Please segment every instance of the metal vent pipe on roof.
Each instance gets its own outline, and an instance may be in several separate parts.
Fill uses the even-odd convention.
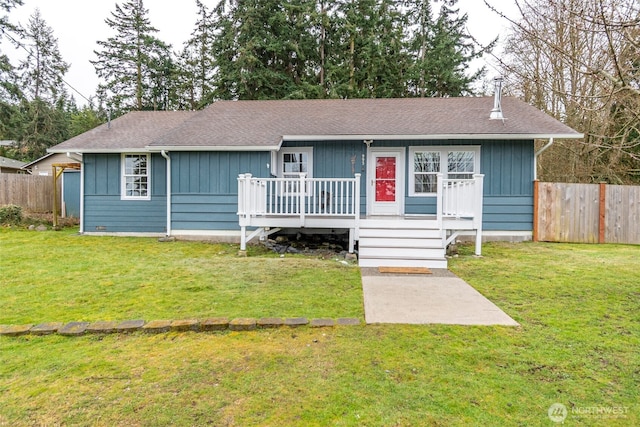
[[[490,119],[500,119],[500,120],[504,119],[501,103],[502,93],[502,84],[503,80],[502,77],[495,77],[494,80],[494,106],[490,114]]]

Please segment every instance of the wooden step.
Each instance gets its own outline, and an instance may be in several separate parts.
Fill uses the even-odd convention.
[[[437,220],[421,220],[367,219],[360,222],[359,239],[359,266],[364,267],[408,267],[447,268],[447,263],[442,232],[437,226]]]
[[[429,268],[425,267],[398,267],[380,266],[378,269],[380,273],[387,274],[434,274]]]
[[[383,248],[387,247],[392,248],[418,248],[430,249],[442,248],[443,244],[442,239],[422,239],[400,238],[363,237],[361,235],[359,242],[359,247],[372,248]]]
[[[385,248],[369,247],[359,247],[359,258],[378,258],[399,259],[403,258],[412,259],[419,259],[442,258],[445,256],[445,250],[441,248],[433,248],[429,249],[421,248],[395,248],[389,247]]]
[[[447,261],[445,258],[438,258],[434,259],[422,259],[418,260],[412,259],[359,259],[359,267],[382,267],[380,266],[389,267],[424,267],[432,269],[444,269],[448,268]]]
[[[361,227],[359,231],[360,237],[372,237],[395,238],[411,238],[440,239],[442,235],[441,231],[436,229],[392,229],[370,228],[363,228]]]
[[[415,230],[426,229],[439,229],[438,223],[436,220],[414,219],[361,219],[359,225],[362,228],[394,229],[411,229]]]

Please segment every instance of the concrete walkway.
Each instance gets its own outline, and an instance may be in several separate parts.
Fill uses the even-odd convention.
[[[432,270],[434,274],[380,274],[376,268],[362,268],[362,277],[366,323],[431,324],[476,325],[495,325],[518,326],[519,324],[463,280],[447,270]]]

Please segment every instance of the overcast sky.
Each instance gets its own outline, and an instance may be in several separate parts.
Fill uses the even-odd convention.
[[[12,10],[10,16],[12,22],[26,25],[35,8],[39,8],[43,18],[53,30],[63,57],[71,66],[65,77],[66,81],[86,97],[93,96],[98,83],[94,68],[89,61],[95,59],[94,51],[97,47],[96,40],[105,40],[114,34],[104,21],[115,9],[116,0],[23,0],[24,5]],[[195,0],[145,0],[144,4],[149,11],[149,17],[152,25],[159,30],[158,38],[172,45],[175,51],[180,50],[192,31],[197,18]],[[499,35],[504,35],[507,23],[490,11],[481,0],[459,0],[458,5],[462,13],[468,13],[468,28],[471,34],[481,42],[486,43]],[[493,4],[498,4],[509,16],[514,11],[513,0],[488,0]],[[219,0],[202,0],[207,5],[212,8]],[[73,93],[79,105],[85,103],[81,96]],[[488,77],[496,76],[496,71],[490,66]],[[2,51],[8,51],[5,43]]]

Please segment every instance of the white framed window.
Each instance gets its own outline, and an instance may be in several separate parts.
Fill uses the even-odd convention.
[[[285,178],[299,177],[299,173],[305,173],[307,177],[312,177],[312,167],[313,163],[312,159],[313,151],[312,147],[294,147],[290,148],[282,148],[280,151],[280,171],[279,176]]]
[[[122,154],[121,169],[121,200],[150,200],[151,196],[150,162],[150,158],[149,154]]]
[[[480,146],[424,146],[420,147],[414,146],[409,149],[410,155],[409,196],[434,196],[437,191],[437,174],[442,172],[444,179],[472,179],[474,174],[480,173]]]
[[[281,148],[279,155],[279,171],[278,176],[282,178],[299,178],[301,173],[305,173],[307,178],[313,178],[313,147],[291,147],[289,148]],[[296,184],[290,183],[285,192],[298,192]]]

